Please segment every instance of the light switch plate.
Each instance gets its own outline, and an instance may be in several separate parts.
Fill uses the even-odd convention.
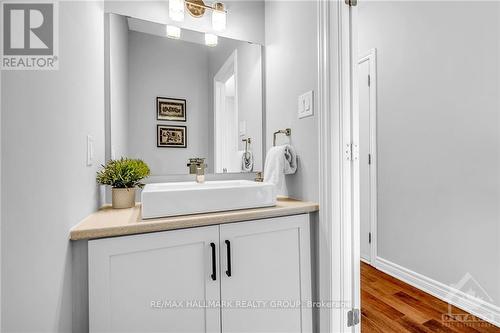
[[[314,114],[313,99],[313,91],[309,91],[299,96],[298,101],[298,117],[299,119],[311,116]]]

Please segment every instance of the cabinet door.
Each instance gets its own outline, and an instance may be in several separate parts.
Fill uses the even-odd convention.
[[[248,332],[256,333],[261,332],[312,332],[312,310],[306,303],[311,301],[311,272],[309,216],[307,214],[257,221],[220,225],[221,267],[222,331],[227,333]]]
[[[207,302],[220,300],[220,281],[218,260],[219,256],[219,226],[207,227],[95,240],[89,242],[89,302],[90,332],[220,332],[220,307],[203,307]],[[215,281],[212,275],[213,253],[216,267]]]

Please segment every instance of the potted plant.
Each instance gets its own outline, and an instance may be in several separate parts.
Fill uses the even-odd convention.
[[[99,184],[112,186],[112,208],[130,208],[135,206],[135,191],[137,187],[141,188],[145,185],[140,181],[150,175],[150,169],[146,163],[139,159],[122,158],[118,160],[111,160],[104,165],[102,170],[97,173],[97,181]]]

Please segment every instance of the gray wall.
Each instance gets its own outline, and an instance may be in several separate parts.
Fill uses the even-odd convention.
[[[208,53],[206,45],[184,42],[137,32],[129,31],[129,91],[128,95],[129,111],[129,155],[135,158],[141,158],[150,165],[152,175],[183,174],[188,172],[186,164],[190,157],[208,157],[208,146],[213,143],[209,140],[208,127],[208,114],[211,108],[208,101]],[[187,122],[168,122],[156,120],[156,96],[187,99]],[[156,148],[156,124],[187,126],[187,148]]]
[[[90,2],[63,2],[59,3],[59,32],[60,62],[58,71],[6,71],[2,73],[1,96],[2,190],[2,232],[1,236],[2,272],[2,332],[73,332],[72,305],[72,246],[68,239],[69,229],[97,208],[98,192],[95,180],[95,172],[104,158],[104,117],[103,12],[102,3]],[[92,167],[86,167],[86,134],[94,136],[95,142],[96,164]]]
[[[297,151],[299,157],[297,173],[286,177],[286,184],[288,188],[288,195],[300,199],[318,201],[319,195],[318,123],[316,113],[313,117],[298,119],[297,114],[298,96],[309,90],[313,90],[316,96],[317,85],[317,3],[312,1],[266,1],[265,13],[266,35],[266,140],[268,149],[272,146],[273,132],[279,129],[290,127],[292,131],[291,140]],[[280,136],[280,142],[286,142],[284,138]]]
[[[109,14],[109,23],[108,27],[109,39],[109,49],[106,51],[109,52],[109,101],[110,125],[107,129],[109,129],[110,143],[110,153],[109,158],[117,159],[128,154],[128,141],[129,137],[128,128],[128,92],[128,27],[127,18],[123,16],[113,14]]]
[[[500,55],[499,4],[494,2],[361,2],[359,8],[359,44],[361,53],[377,47],[378,55],[378,185],[378,256],[448,285],[458,282],[466,273],[470,273],[485,289],[496,305],[500,305],[500,229],[498,204],[500,197],[499,63]]]

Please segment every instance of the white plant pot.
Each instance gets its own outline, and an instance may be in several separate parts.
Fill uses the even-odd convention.
[[[130,208],[134,207],[135,205],[135,195],[136,189],[134,188],[113,188],[112,191],[112,207],[117,209]]]

